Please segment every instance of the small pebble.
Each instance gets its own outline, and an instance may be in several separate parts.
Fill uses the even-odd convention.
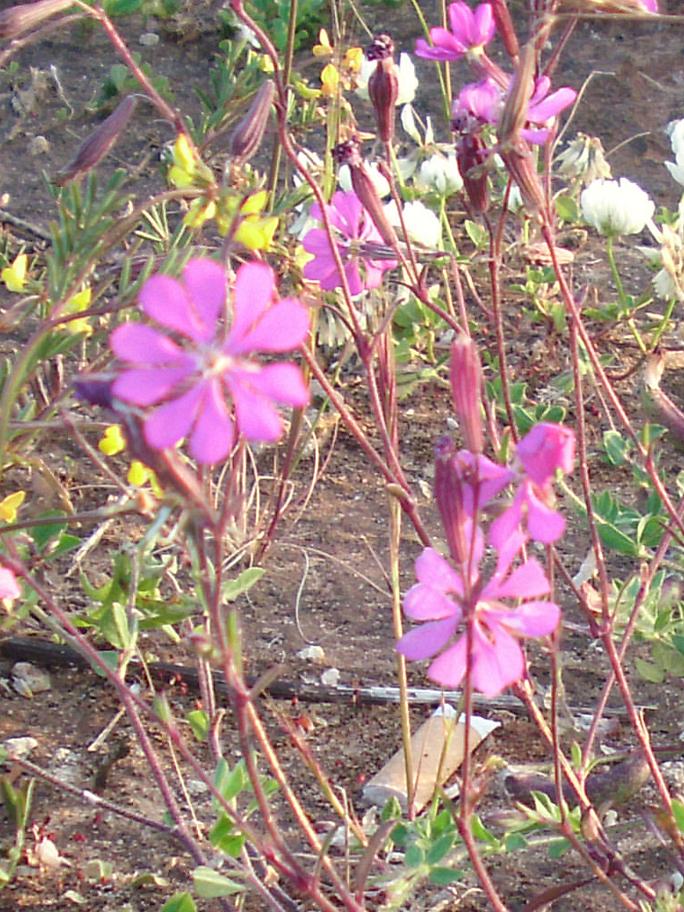
[[[21,695],[30,698],[37,693],[51,690],[51,684],[49,674],[45,671],[35,666],[28,662],[19,662],[14,665],[11,672],[12,678],[12,684],[15,690]]]
[[[10,758],[25,759],[38,745],[38,741],[32,737],[27,736],[25,737],[16,737],[7,739],[2,742],[2,746],[6,749]]]
[[[340,671],[336,668],[329,668],[321,676],[321,681],[323,685],[333,687],[338,685],[340,678]]]
[[[39,155],[46,154],[50,151],[50,145],[47,139],[41,135],[37,135],[31,139],[28,149],[30,155],[35,157]]]
[[[319,664],[323,662],[325,658],[324,650],[319,645],[309,645],[296,653],[297,658],[308,661],[311,661]]]
[[[139,43],[145,47],[154,47],[159,44],[160,38],[158,34],[150,32],[140,34],[139,39]]]

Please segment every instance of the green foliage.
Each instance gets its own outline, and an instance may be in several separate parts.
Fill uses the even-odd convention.
[[[286,48],[291,6],[290,0],[251,0],[250,11],[257,23],[267,31],[277,50],[282,51]],[[297,14],[295,38],[295,50],[303,45],[313,43],[319,29],[324,24],[327,11],[325,0],[299,0],[297,7]]]
[[[0,779],[0,796],[4,805],[5,811],[14,830],[13,842],[7,847],[4,859],[0,860],[0,890],[4,889],[13,879],[24,852],[26,833],[29,822],[35,782],[31,779],[25,781],[18,786],[13,783],[10,777],[2,775]]]
[[[124,64],[117,63],[112,65],[100,88],[99,93],[89,107],[91,111],[104,115],[110,112],[125,95],[140,91],[140,86],[136,78],[128,67]],[[166,101],[172,102],[175,94],[167,77],[155,74],[149,64],[141,61],[140,55],[134,52],[131,56],[156,90]]]

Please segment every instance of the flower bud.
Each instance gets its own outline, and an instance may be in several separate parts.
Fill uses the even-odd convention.
[[[372,42],[366,50],[366,56],[369,61],[377,61],[375,70],[368,80],[368,93],[375,110],[379,137],[383,143],[391,143],[394,133],[395,109],[399,92],[399,82],[397,68],[393,58],[394,46],[392,39],[387,35],[383,34],[375,37]]]
[[[489,206],[489,199],[486,168],[485,164],[488,154],[485,144],[477,133],[464,135],[456,146],[458,167],[462,178],[465,191],[469,201],[472,212],[476,214],[486,212]]]
[[[348,164],[350,173],[352,188],[360,200],[386,245],[394,248],[398,247],[398,238],[386,215],[385,208],[379,196],[373,180],[366,165],[361,156],[359,142],[355,139],[351,139],[337,145],[333,150],[333,155],[338,164]]]
[[[73,0],[37,0],[39,1],[10,7],[0,12],[0,38],[15,39],[38,25],[45,19],[73,5]]]
[[[499,34],[501,38],[507,53],[512,58],[517,57],[519,52],[519,45],[506,0],[490,0],[494,19]]]
[[[536,168],[535,159],[527,143],[522,139],[516,147],[505,152],[502,149],[501,156],[508,172],[515,181],[519,189],[522,201],[529,214],[537,213],[546,209],[546,201],[540,179]]]
[[[449,437],[443,437],[437,443],[435,449],[435,469],[434,490],[435,498],[440,514],[446,538],[452,558],[459,566],[466,563],[469,551],[467,532],[468,516],[464,508],[463,498],[462,477],[455,460],[456,450],[454,443]]]
[[[535,66],[535,50],[534,45],[531,41],[523,47],[517,67],[497,125],[497,134],[500,147],[504,151],[508,145],[517,143],[521,129],[523,128],[528,117],[528,108],[535,86],[534,78]]]
[[[483,434],[481,410],[482,371],[477,347],[471,339],[461,335],[453,344],[451,351],[450,378],[454,408],[460,421],[466,447],[471,453],[480,454],[483,449]]]
[[[231,134],[229,141],[229,152],[233,159],[246,160],[252,157],[258,149],[262,141],[267,126],[275,92],[275,83],[271,80],[266,80],[258,90],[246,115],[237,125]]]
[[[56,178],[54,182],[61,186],[80,177],[98,164],[109,152],[125,129],[134,111],[137,100],[132,94],[124,98],[113,112],[83,141],[74,158]]]

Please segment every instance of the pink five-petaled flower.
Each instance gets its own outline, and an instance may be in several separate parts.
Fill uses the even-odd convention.
[[[15,576],[13,572],[8,568],[4,567],[0,567],[0,601],[10,603],[21,595],[21,591]]]
[[[545,544],[553,543],[561,537],[565,528],[565,520],[550,504],[553,500],[552,482],[557,471],[567,474],[573,470],[575,447],[575,438],[572,430],[561,425],[543,422],[534,426],[516,447],[516,455],[525,473],[523,477],[511,507],[495,520],[490,529],[490,541],[496,548],[501,546],[524,521],[530,538]]]
[[[549,592],[549,584],[541,564],[533,557],[511,570],[513,561],[521,549],[525,538],[521,532],[515,532],[499,551],[495,574],[487,583],[475,578],[471,584],[472,598],[472,683],[475,688],[490,697],[500,694],[505,688],[524,677],[525,661],[518,639],[525,637],[539,637],[551,634],[559,624],[560,610],[556,603],[537,598]],[[443,687],[458,688],[464,677],[467,665],[467,636],[464,632],[455,643],[452,639],[463,615],[464,583],[462,577],[437,551],[427,548],[415,563],[418,581],[404,597],[404,613],[411,619],[428,622],[406,633],[397,643],[397,650],[409,660],[422,660],[439,654],[430,665],[426,674]],[[474,566],[482,554],[481,539],[473,550]],[[518,607],[508,607],[503,600],[522,599]]]
[[[274,403],[292,406],[305,406],[310,396],[299,367],[292,363],[261,364],[247,356],[257,351],[271,353],[291,351],[304,341],[310,324],[307,310],[297,299],[278,299],[272,270],[265,263],[249,262],[239,267],[232,290],[232,322],[226,323],[227,274],[222,266],[209,259],[194,259],[186,265],[180,281],[167,275],[155,274],[141,287],[140,300],[144,314],[187,341],[184,347],[165,334],[149,326],[130,322],[117,328],[110,337],[111,349],[126,365],[113,383],[113,394],[121,400],[142,407],[157,406],[144,420],[144,433],[149,446],[162,450],[189,436],[191,455],[200,463],[211,464],[224,459],[233,448],[236,427],[248,440],[270,442],[279,439],[283,425]],[[225,398],[233,400],[234,420]]]
[[[487,3],[479,4],[474,11],[464,2],[459,1],[449,5],[448,10],[450,30],[439,27],[430,28],[431,45],[424,39],[417,39],[415,51],[416,55],[426,59],[440,61],[450,61],[459,59],[471,51],[478,51],[485,47],[494,37],[496,26],[491,5]]]
[[[373,259],[372,252],[374,247],[380,249],[383,245],[382,238],[355,192],[337,191],[326,209],[331,225],[336,231],[337,245],[351,295],[356,295],[365,289],[377,288],[381,283],[383,271],[396,267],[396,259]],[[332,290],[342,286],[342,281],[333,253],[327,232],[323,228],[310,230],[303,239],[303,246],[306,251],[314,255],[314,259],[305,264],[303,274],[305,278],[318,281],[323,290]],[[316,202],[311,209],[312,217],[321,221],[322,215],[320,207]],[[363,278],[360,269],[360,263],[364,268]]]

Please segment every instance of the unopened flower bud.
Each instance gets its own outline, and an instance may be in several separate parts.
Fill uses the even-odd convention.
[[[337,145],[333,150],[333,154],[338,164],[348,164],[350,173],[352,188],[360,200],[381,236],[385,244],[393,248],[398,247],[398,238],[386,215],[385,208],[379,196],[373,180],[366,165],[361,156],[359,142],[355,139],[351,139]]]
[[[533,214],[543,211],[546,207],[546,202],[541,182],[535,164],[535,159],[527,143],[522,139],[516,147],[507,151],[502,151],[501,156],[508,172],[515,181],[519,189],[522,201],[529,214]]]
[[[518,57],[519,49],[519,45],[506,0],[490,0],[494,19],[499,34],[501,38],[507,53],[512,58]]]
[[[450,378],[454,408],[460,421],[466,447],[471,452],[479,455],[483,450],[483,434],[481,410],[482,372],[477,346],[471,339],[461,335],[453,344],[451,351]]]
[[[517,144],[520,132],[528,117],[528,108],[535,86],[534,80],[536,56],[534,43],[530,42],[524,46],[521,52],[518,65],[515,70],[509,93],[506,97],[497,126],[497,134],[500,147],[504,151],[507,146]]]
[[[132,94],[124,98],[117,107],[83,142],[77,151],[74,158],[56,178],[55,183],[61,186],[85,174],[97,165],[109,152],[124,131],[134,111],[137,100]]]
[[[448,437],[443,437],[437,443],[435,449],[435,467],[434,490],[435,498],[440,514],[446,538],[452,558],[459,565],[465,564],[469,551],[467,536],[468,518],[463,501],[462,478],[455,461],[456,449],[452,440]]]
[[[38,2],[23,4],[10,7],[0,12],[0,38],[14,39],[37,26],[45,19],[73,5],[73,0],[38,0]]]
[[[487,149],[479,134],[465,134],[457,145],[457,160],[459,170],[472,212],[476,214],[486,212],[489,206],[488,180],[486,171]]]
[[[366,50],[366,56],[369,61],[377,61],[375,70],[368,80],[368,94],[375,110],[379,137],[383,143],[390,143],[394,135],[395,109],[399,92],[399,83],[397,67],[393,59],[394,45],[392,39],[386,34],[376,36]]]
[[[259,89],[245,117],[239,122],[231,134],[229,141],[229,153],[233,159],[242,160],[247,160],[255,154],[261,144],[268,122],[275,92],[275,83],[271,80],[265,80]]]

